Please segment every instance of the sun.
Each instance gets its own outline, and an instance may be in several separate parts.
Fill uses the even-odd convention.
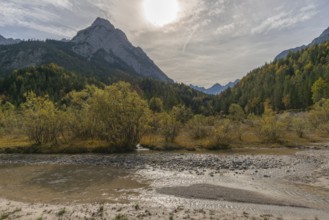
[[[144,0],[143,6],[146,19],[151,23],[156,26],[160,26],[161,27],[173,22],[176,20],[179,9],[179,5],[177,0]]]

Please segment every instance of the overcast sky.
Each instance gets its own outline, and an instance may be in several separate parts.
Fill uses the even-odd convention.
[[[178,18],[175,22],[163,27],[152,26],[145,18],[142,5],[144,0],[6,0],[0,0],[0,34],[8,38],[33,39],[51,39],[72,38],[77,31],[88,26],[98,17],[109,19],[116,27],[124,31],[133,44],[142,48],[168,76],[178,82],[203,86],[210,86],[217,82],[223,84],[241,78],[253,69],[271,61],[282,50],[310,43],[310,41],[321,34],[329,25],[329,0],[300,0],[296,1],[286,0],[178,0],[180,7]]]

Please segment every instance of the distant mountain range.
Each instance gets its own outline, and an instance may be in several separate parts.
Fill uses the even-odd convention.
[[[113,81],[130,79],[131,80],[142,78],[149,78],[165,82],[173,82],[146,54],[140,47],[134,47],[127,38],[124,32],[116,28],[107,20],[101,18],[97,18],[90,27],[78,32],[76,36],[70,41],[58,41],[54,40],[40,41],[23,41],[3,38],[5,37],[0,36],[0,73],[7,74],[16,69],[20,69],[30,66],[36,66],[51,63],[55,63],[70,71],[76,72],[88,75],[96,75],[108,78]]]
[[[13,39],[11,38],[7,39],[1,35],[0,36],[0,45],[8,45],[15,44],[21,42],[21,40],[17,39]]]
[[[313,40],[310,44],[286,50],[282,52],[278,55],[275,58],[275,60],[286,58],[290,52],[295,53],[293,52],[297,52],[311,46],[317,45],[329,40],[329,28],[327,28],[321,35]]]
[[[218,83],[214,84],[213,86],[209,88],[201,87],[193,85],[190,85],[190,87],[194,89],[204,93],[206,94],[213,95],[217,95],[221,93],[227,89],[230,88],[234,87],[236,84],[240,82],[240,81],[238,78],[237,80],[233,82],[229,82],[228,84],[224,85],[222,85]]]

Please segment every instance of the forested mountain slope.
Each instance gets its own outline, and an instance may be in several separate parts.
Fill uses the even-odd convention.
[[[287,57],[289,53],[292,53],[300,51],[308,47],[309,47],[323,43],[329,40],[329,28],[327,28],[321,35],[313,40],[310,44],[301,46],[294,48],[286,50],[282,52],[276,56],[275,60],[282,59]]]
[[[268,101],[276,111],[296,109],[302,110],[307,108],[322,98],[329,98],[329,42],[317,45],[302,50],[295,53],[290,53],[287,58],[274,61],[273,63],[267,64],[260,68],[254,70],[245,76],[234,88],[224,91],[219,97],[220,106],[219,107],[222,111],[227,112],[230,104],[237,103],[243,107],[247,113],[252,113],[261,114],[263,111],[264,102]]]
[[[102,77],[78,74],[67,70],[55,64],[51,63],[46,65],[29,67],[14,71],[10,74],[0,79],[0,96],[2,97],[2,101],[8,101],[16,105],[18,105],[25,101],[25,93],[33,91],[36,95],[41,96],[48,95],[51,100],[57,103],[62,102],[66,95],[72,91],[80,91],[89,86],[94,85],[100,88],[110,84],[107,80],[104,81]],[[214,114],[214,104],[215,98],[197,91],[183,84],[161,82],[161,81],[149,79],[137,79],[131,82],[134,89],[145,99],[149,101],[155,98],[160,99],[165,110],[169,110],[177,105],[183,105],[189,108],[195,113],[210,114]]]

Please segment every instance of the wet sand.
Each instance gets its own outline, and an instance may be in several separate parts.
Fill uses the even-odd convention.
[[[227,187],[205,184],[196,184],[196,185],[172,187],[165,187],[157,190],[157,192],[164,194],[186,198],[193,199],[200,199],[220,201],[257,204],[266,205],[282,206],[297,207],[308,208],[301,204],[295,203],[291,203],[287,201],[276,199],[258,192]]]

